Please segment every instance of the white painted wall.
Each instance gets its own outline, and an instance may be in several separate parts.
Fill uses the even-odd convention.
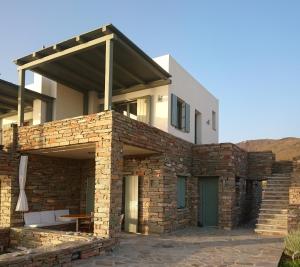
[[[151,97],[151,115],[150,117],[151,125],[167,132],[168,132],[168,95],[168,85],[164,85],[166,86],[161,86],[138,91],[120,95],[114,96],[112,97],[113,102],[131,101],[142,97],[150,95]],[[103,99],[99,100],[99,104],[103,104]]]
[[[78,116],[83,115],[83,94],[77,91],[65,86],[61,84],[57,84],[57,88],[56,99],[54,102],[53,120],[57,120],[74,117]]]
[[[113,102],[129,101],[146,96],[151,96],[151,125],[185,140],[194,143],[195,139],[195,110],[201,112],[201,125],[199,125],[198,132],[201,137],[201,143],[205,144],[212,143],[218,143],[219,129],[219,104],[217,99],[208,91],[168,54],[154,59],[161,66],[172,75],[171,79],[172,83],[168,85],[147,89],[116,96],[113,96]],[[56,120],[74,117],[83,115],[83,94],[66,86],[59,84],[37,74],[34,74],[34,83],[26,86],[27,88],[57,98],[54,102],[53,119]],[[190,105],[190,132],[187,133],[175,128],[171,124],[171,95],[172,93],[183,100]],[[45,118],[45,108],[42,103],[36,101],[32,112],[25,115],[25,119],[33,119],[33,124],[38,124],[44,122]],[[99,104],[103,103],[103,99],[97,99],[97,93],[91,92],[89,95],[89,114],[96,112]],[[212,111],[215,111],[217,115],[217,129],[213,131],[212,122]],[[2,124],[7,124],[16,121],[16,116],[12,118],[6,118],[2,120]]]
[[[1,123],[0,128],[5,126],[9,126],[14,123],[15,125],[17,122],[17,115],[11,115],[13,116],[8,116],[1,119]],[[33,116],[33,112],[29,111],[31,112],[25,112],[24,116],[24,120],[26,121],[30,121],[30,124],[32,124]]]
[[[183,100],[190,105],[190,132],[187,133],[175,128],[171,124],[171,101],[169,101],[168,116],[168,132],[187,141],[194,143],[195,137],[195,122],[194,118],[196,109],[202,114],[202,124],[200,128],[201,130],[202,143],[205,144],[214,143],[218,143],[219,133],[219,126],[218,122],[219,114],[219,104],[217,99],[208,91],[168,54],[154,59],[161,66],[172,75],[172,83],[169,87],[168,96],[170,100],[172,93]],[[212,111],[215,111],[217,115],[217,127],[216,131],[212,129]]]

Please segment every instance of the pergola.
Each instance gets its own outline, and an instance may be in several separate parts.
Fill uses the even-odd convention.
[[[14,61],[18,65],[19,77],[18,104],[18,117],[19,125],[22,125],[24,118],[24,97],[25,71],[28,70],[38,73],[50,79],[79,91],[84,94],[84,114],[87,114],[88,100],[88,92],[92,90],[98,92],[99,99],[104,97],[104,110],[111,110],[112,104],[112,96],[120,94],[153,87],[170,84],[170,74],[162,68],[116,28],[110,24],[94,30],[74,37],[18,59]]]
[[[18,108],[18,85],[9,82],[4,80],[0,79],[0,118],[15,114]],[[47,107],[46,116],[46,120],[48,121],[52,119],[51,116],[52,107],[54,98],[25,88],[24,91],[24,110],[28,111],[32,110],[33,101],[37,99],[42,101],[46,103],[46,109]]]

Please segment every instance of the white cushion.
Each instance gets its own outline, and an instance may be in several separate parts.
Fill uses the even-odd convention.
[[[39,224],[41,223],[40,212],[27,212],[29,213],[24,213],[24,217],[25,225],[32,225]]]
[[[40,214],[41,221],[39,221],[43,224],[47,224],[50,225],[54,223],[55,222],[55,218],[54,211],[41,211]]]

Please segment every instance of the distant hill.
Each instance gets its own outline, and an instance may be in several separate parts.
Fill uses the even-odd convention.
[[[289,138],[277,139],[263,139],[244,141],[237,144],[238,146],[247,151],[272,151],[276,156],[276,160],[291,160],[295,157],[299,157],[300,155],[300,138],[299,138],[287,137]]]

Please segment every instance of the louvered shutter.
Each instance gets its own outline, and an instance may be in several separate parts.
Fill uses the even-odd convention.
[[[178,127],[177,108],[177,96],[173,94],[171,94],[171,125],[175,127]]]
[[[186,103],[185,104],[185,130],[186,132],[190,132],[190,105]]]

